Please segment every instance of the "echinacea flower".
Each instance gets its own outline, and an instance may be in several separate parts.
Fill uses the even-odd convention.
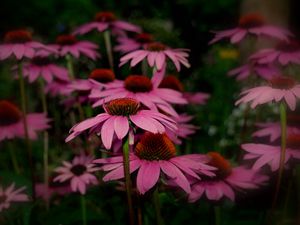
[[[263,16],[257,13],[250,13],[243,16],[239,19],[239,22],[237,27],[232,29],[221,31],[212,32],[215,33],[215,37],[210,42],[210,44],[212,44],[219,41],[223,39],[230,39],[230,42],[234,44],[238,43],[242,40],[248,35],[265,36],[275,38],[280,40],[287,41],[288,40],[288,36],[291,36],[290,32],[285,29],[271,25],[266,24],[265,20]]]
[[[105,89],[104,91],[93,89],[91,93],[90,98],[96,102],[92,106],[98,106],[117,98],[131,98],[135,99],[150,109],[158,111],[159,109],[173,116],[177,116],[176,112],[170,104],[185,104],[188,102],[182,97],[182,93],[171,89],[165,88],[159,88],[159,79],[156,79],[155,74],[150,80],[147,76],[141,75],[129,75],[123,82],[118,85],[114,84],[105,85]]]
[[[70,185],[71,184],[67,181],[63,183],[53,182],[53,178],[50,178],[49,181],[49,185],[47,189],[45,183],[36,183],[35,188],[37,198],[38,197],[43,199],[47,201],[52,197],[55,195],[63,196],[68,194],[72,192]]]
[[[212,172],[215,168],[205,164],[205,160],[201,160],[201,155],[192,155],[176,156],[176,148],[169,138],[164,134],[159,134],[145,133],[137,144],[136,144],[134,152],[130,153],[129,160],[130,174],[138,170],[136,180],[136,187],[140,194],[144,194],[152,188],[160,179],[165,177],[172,180],[176,185],[188,193],[191,191],[188,177],[192,177],[196,179],[201,179],[197,173],[204,174],[207,176],[214,176],[214,173]],[[104,171],[109,171],[103,178],[103,181],[107,182],[124,178],[123,156],[116,156],[116,157],[97,159],[93,161],[96,163],[103,164],[102,169]]]
[[[130,61],[131,61],[130,66],[133,67],[143,60],[146,59],[150,67],[154,67],[159,71],[164,68],[167,62],[167,59],[170,59],[174,64],[178,72],[181,68],[181,64],[188,68],[191,66],[186,58],[190,55],[186,52],[190,51],[187,49],[182,49],[184,48],[177,49],[173,49],[163,44],[157,42],[153,42],[144,45],[144,49],[134,51],[129,53],[125,55],[120,59],[120,62],[119,66],[121,66],[125,64]]]
[[[246,144],[241,145],[241,148],[247,152],[244,156],[245,161],[246,160],[256,160],[252,167],[254,170],[258,170],[264,166],[268,164],[273,172],[279,169],[280,164],[281,152],[281,146],[276,146],[261,144],[248,143]],[[300,153],[299,149],[294,149],[286,147],[285,161],[285,165],[289,165],[288,164],[291,159],[300,159]]]
[[[140,34],[136,34],[133,38],[130,38],[126,36],[117,38],[117,40],[118,44],[114,47],[114,50],[117,51],[121,52],[121,54],[123,54],[134,51],[135,50],[140,49],[146,44],[153,42],[153,38],[151,34],[145,33],[138,33]]]
[[[100,57],[100,55],[97,51],[98,47],[97,45],[89,41],[86,41],[78,40],[75,36],[71,35],[59,35],[56,40],[56,44],[52,45],[55,49],[56,48],[59,53],[60,56],[66,56],[68,53],[76,58],[79,58],[81,54],[93,60],[95,60]]]
[[[10,102],[5,100],[1,100],[0,103],[0,141],[7,139],[21,138],[25,138],[25,132],[23,120],[24,116],[17,106]],[[48,119],[44,113],[32,113],[25,115],[27,121],[28,127],[28,134],[29,138],[33,140],[37,138],[37,132],[45,130],[49,128],[50,119]]]
[[[45,89],[45,93],[48,94],[49,94],[54,97],[57,96],[61,95],[64,96],[68,96],[71,94],[72,90],[69,86],[71,83],[71,81],[69,80],[63,80],[56,78],[50,83],[46,84]]]
[[[296,101],[300,96],[300,86],[292,78],[286,77],[274,77],[268,81],[268,85],[262,86],[257,87],[245,90],[241,93],[242,97],[237,101],[236,101],[235,105],[239,105],[237,104],[252,102],[250,106],[254,108],[259,105],[275,101],[276,102],[285,101],[291,110],[295,110],[296,106]]]
[[[289,64],[300,64],[300,45],[298,41],[294,40],[289,40],[288,42],[284,41],[282,41],[273,48],[263,49],[254,54],[250,56],[250,59],[254,59],[257,63],[262,64],[266,64],[273,63],[277,62],[282,65],[285,66]]]
[[[42,78],[48,83],[52,82],[53,78],[56,78],[62,80],[69,80],[67,68],[62,67],[55,64],[50,61],[49,57],[34,56],[30,61],[30,62],[23,65],[23,73],[22,73],[24,77],[28,77],[29,82],[31,83],[38,79],[40,77]],[[13,68],[16,72],[17,68]]]
[[[184,91],[184,87],[182,83],[176,76],[172,75],[166,75],[162,80],[159,85],[159,88],[166,88],[174,90],[182,93],[183,94],[183,98],[185,98],[189,104],[198,104],[205,105],[210,96],[209,94],[201,92],[196,92],[194,93],[190,92],[186,92]]]
[[[84,24],[75,29],[76,30],[72,33],[75,35],[80,35],[85,34],[93,30],[97,30],[99,32],[103,32],[108,29],[112,29],[112,33],[118,33],[126,31],[135,32],[141,32],[141,28],[137,26],[127,22],[120,20],[118,20],[116,16],[111,12],[105,11],[102,12],[98,12],[95,16],[95,21]]]
[[[161,133],[165,132],[165,127],[167,127],[173,131],[177,129],[175,121],[164,115],[158,112],[153,111],[149,110],[142,110],[139,102],[133,99],[127,98],[121,98],[110,101],[103,106],[105,113],[98,114],[97,116],[83,121],[76,125],[70,130],[71,134],[67,137],[66,141],[70,141],[84,131],[90,128],[90,133],[100,133],[103,144],[106,149],[110,149],[112,145],[112,141],[115,133],[119,140],[122,140],[128,133],[132,131],[132,127],[129,125],[131,124],[138,128],[154,133]]]
[[[44,49],[42,50],[53,52],[57,52],[54,48],[44,45],[36,41],[32,41],[32,35],[29,31],[25,30],[13,30],[6,33],[5,34],[4,39],[4,43],[0,44],[0,60],[4,60],[14,55],[17,60],[20,60],[24,58],[33,58],[36,54],[37,50]]]
[[[72,162],[63,161],[63,166],[59,167],[54,170],[55,172],[59,173],[59,175],[55,177],[53,181],[62,183],[68,181],[70,181],[70,186],[72,191],[75,192],[80,192],[83,196],[86,192],[88,184],[89,185],[97,185],[98,181],[96,177],[93,173],[99,170],[93,162],[94,158],[93,156],[87,155],[83,152],[79,155],[74,157],[72,161]]]
[[[236,196],[236,192],[239,192],[258,188],[259,186],[264,184],[268,179],[266,176],[258,174],[257,171],[245,168],[241,166],[237,167],[232,167],[229,162],[225,159],[219,153],[215,152],[209,152],[207,157],[211,158],[207,164],[215,167],[219,170],[215,171],[216,176],[212,177],[203,178],[199,182],[198,180],[192,185],[192,189],[189,195],[189,201],[194,202],[202,197],[206,196],[207,199],[211,200],[216,201],[220,200],[225,197],[234,202]]]
[[[22,193],[25,189],[25,187],[20,187],[22,188],[15,189],[15,185],[13,182],[10,186],[5,189],[3,186],[0,186],[0,211],[1,213],[4,209],[8,209],[13,202],[25,202],[29,201],[29,197],[26,194]]]

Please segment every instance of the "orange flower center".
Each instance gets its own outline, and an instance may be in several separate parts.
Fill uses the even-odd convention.
[[[296,84],[295,80],[291,79],[293,78],[285,77],[276,77],[274,78],[270,80],[269,79],[269,83],[273,88],[282,89],[289,89],[293,88]]]
[[[136,41],[142,44],[148,43],[153,41],[153,36],[151,34],[145,33],[139,33],[141,34],[137,34],[135,37]]]
[[[231,174],[231,170],[232,170],[230,163],[222,156],[217,152],[208,152],[207,154],[210,158],[210,160],[208,164],[212,166],[217,168],[218,170],[214,173],[216,173],[216,177],[214,178],[220,179],[225,178]]]
[[[141,139],[138,143],[135,148],[135,152],[136,154],[139,158],[151,161],[156,160],[168,160],[175,156],[176,154],[176,150],[175,146],[169,138],[164,134],[155,134],[147,132],[143,135]]]
[[[145,48],[146,50],[153,51],[161,51],[166,50],[166,46],[165,45],[158,42],[154,42],[147,44]]]
[[[50,62],[49,58],[45,57],[41,57],[37,56],[37,57],[32,58],[31,63],[35,65],[42,66],[51,64],[50,63]]]
[[[130,91],[135,93],[140,92],[148,92],[152,90],[153,86],[151,81],[148,77],[141,75],[130,75],[125,79],[124,84],[125,82],[125,88]]]
[[[87,169],[85,165],[77,164],[79,165],[75,165],[70,169],[72,173],[76,176],[80,176],[85,173]]]
[[[107,83],[112,82],[115,78],[115,76],[114,72],[110,69],[95,69],[90,73],[89,78],[92,79],[93,79],[99,82],[103,83]]]
[[[258,27],[264,25],[265,21],[264,17],[261,15],[257,13],[252,13],[245,15],[240,18],[239,23],[239,27],[247,29]]]
[[[13,43],[17,44],[20,43],[24,43],[32,41],[32,36],[30,32],[25,30],[13,30],[15,31],[10,31],[5,34],[4,38],[4,42],[7,43]]]
[[[116,99],[111,101],[104,105],[104,107],[107,113],[111,115],[120,116],[127,116],[134,115],[138,112],[140,107],[140,103],[134,99],[128,98],[119,98],[121,99]]]
[[[287,138],[287,147],[296,149],[300,149],[300,134],[291,134],[293,135],[289,135]]]
[[[5,126],[17,123],[21,120],[22,114],[20,110],[13,104],[8,101],[4,100],[3,100],[1,101],[0,102],[0,126]]]
[[[72,45],[76,43],[78,41],[75,36],[71,35],[59,35],[56,39],[56,43],[59,45]]]
[[[116,17],[112,12],[98,12],[95,16],[95,21],[100,22],[111,22],[116,21],[117,18]]]
[[[169,75],[164,78],[163,79],[159,86],[161,88],[167,88],[175,90],[181,92],[185,91],[184,90],[183,84],[180,82],[178,78],[173,75]]]

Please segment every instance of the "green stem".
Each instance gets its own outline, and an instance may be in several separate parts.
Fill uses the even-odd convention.
[[[112,49],[111,41],[110,32],[111,31],[107,30],[104,33],[104,39],[107,55],[110,67],[114,72],[114,63]]]
[[[20,174],[20,168],[18,164],[17,155],[16,157],[15,151],[13,147],[10,143],[8,143],[9,147],[8,145],[10,155],[11,157],[12,162],[14,169],[17,174]]]
[[[221,210],[220,206],[216,206],[214,207],[215,221],[215,225],[221,225]]]
[[[44,180],[46,196],[48,196],[49,190],[49,170],[48,166],[49,150],[49,135],[47,131],[44,131],[43,136],[43,153],[44,171]],[[41,78],[39,81],[40,83],[41,99],[43,108],[43,112],[47,115],[48,115],[47,103],[44,86],[44,82]],[[47,197],[46,204],[46,208],[48,211],[49,207],[49,200]]]
[[[129,140],[127,137],[126,140],[124,144],[123,145],[123,161],[125,180],[126,186],[126,190],[128,207],[129,215],[130,225],[134,225],[134,214],[132,202],[132,185],[130,176],[129,159]]]
[[[158,187],[156,187],[153,194],[153,198],[155,210],[157,222],[157,225],[164,225],[164,223],[161,213],[160,199],[159,196]]]
[[[87,221],[86,206],[86,202],[85,195],[81,195],[81,203],[82,219],[82,225],[87,225]]]
[[[29,137],[28,129],[28,125],[26,117],[27,111],[26,97],[25,88],[25,84],[23,74],[23,66],[21,62],[19,63],[18,64],[18,71],[19,83],[21,99],[21,103],[23,118],[23,122],[25,134],[25,140],[28,153],[28,159],[30,168],[32,185],[32,194],[34,201],[35,199],[35,177],[33,160],[32,153],[32,148],[31,143]]]

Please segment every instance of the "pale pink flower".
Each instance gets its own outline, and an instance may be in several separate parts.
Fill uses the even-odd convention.
[[[137,32],[141,32],[141,28],[137,26],[127,22],[120,20],[117,19],[115,15],[111,12],[98,12],[95,16],[95,21],[84,24],[75,29],[76,30],[72,33],[76,35],[80,34],[79,35],[85,34],[93,30],[97,30],[99,32],[103,32],[108,29],[111,29],[113,34],[115,33],[117,34],[121,33],[122,35],[124,31]]]
[[[100,57],[100,55],[97,51],[98,47],[97,45],[89,41],[85,41],[77,40],[76,36],[70,35],[59,35],[56,40],[56,44],[52,45],[53,49],[54,48],[58,50],[60,56],[65,56],[68,54],[72,55],[73,57],[78,58],[79,58],[81,54],[93,60],[95,60]]]
[[[118,84],[114,83],[105,85],[105,89],[104,91],[93,89],[91,93],[90,98],[95,101],[94,106],[98,106],[117,98],[131,98],[135,99],[141,103],[145,106],[152,110],[158,111],[158,109],[171,115],[176,116],[178,115],[171,105],[172,104],[185,104],[188,102],[183,98],[182,93],[171,89],[165,88],[159,88],[160,81],[155,74],[150,80],[147,76],[141,75],[129,75],[123,82]]]
[[[98,181],[96,177],[93,173],[99,170],[93,162],[94,158],[93,156],[87,155],[83,152],[79,155],[74,157],[72,161],[72,162],[63,161],[63,166],[59,167],[54,170],[56,172],[60,174],[53,179],[54,182],[59,182],[64,183],[62,182],[70,181],[70,186],[72,191],[75,192],[80,192],[83,196],[86,192],[87,186],[90,185],[97,185]]]
[[[8,209],[13,202],[25,202],[29,201],[29,197],[26,194],[22,193],[25,189],[27,187],[23,187],[16,189],[15,190],[15,185],[13,182],[10,186],[5,189],[3,186],[0,186],[0,211],[1,213],[4,209]]]
[[[101,135],[102,142],[106,149],[110,149],[111,148],[114,135],[116,135],[118,139],[122,140],[133,128],[129,125],[131,124],[138,128],[154,133],[161,133],[165,132],[165,127],[167,127],[173,131],[177,129],[175,121],[168,117],[158,112],[153,111],[149,110],[142,110],[139,102],[133,99],[127,98],[121,98],[110,101],[103,106],[105,113],[98,114],[97,116],[83,121],[76,125],[70,130],[71,134],[67,137],[66,142],[71,140],[86,130],[90,129],[90,133],[96,133]]]
[[[243,192],[247,190],[255,189],[264,184],[268,179],[266,176],[258,174],[257,171],[252,170],[242,167],[231,167],[230,163],[222,157],[219,153],[215,152],[208,153],[210,160],[207,164],[218,168],[215,177],[208,177],[205,179],[195,181],[192,187],[191,193],[189,194],[188,198],[190,202],[194,202],[201,198],[205,196],[209,200],[217,201],[223,199],[224,197],[229,199],[235,202],[236,192]]]
[[[271,25],[269,25],[265,23],[265,19],[259,14],[255,13],[251,13],[245,15],[240,18],[239,23],[237,27],[232,29],[221,31],[212,32],[215,33],[215,37],[210,42],[210,44],[212,44],[219,41],[223,39],[227,39],[229,38],[231,43],[233,44],[238,43],[242,40],[247,36],[249,35],[264,36],[275,38],[280,40],[287,41],[289,36],[292,36],[290,32],[283,28],[278,27]]]
[[[120,59],[120,63],[119,66],[122,66],[128,62],[131,61],[130,66],[133,67],[143,60],[146,59],[150,67],[155,67],[158,71],[162,70],[165,66],[168,58],[169,59],[174,63],[174,64],[178,72],[181,68],[181,64],[188,68],[190,67],[190,65],[187,59],[189,55],[187,52],[190,50],[181,48],[179,49],[172,49],[160,43],[154,42],[152,42],[144,45],[144,49],[131,52],[125,55]]]
[[[32,58],[36,55],[37,51],[42,49],[46,51],[55,52],[56,52],[56,49],[49,46],[44,45],[38,42],[32,40],[32,36],[30,32],[25,30],[14,30],[6,33],[4,37],[4,43],[0,45],[0,60],[4,60],[12,56],[15,56],[17,60],[20,60],[24,58]]]
[[[206,165],[206,160],[199,154],[192,155],[176,156],[176,149],[174,145],[165,134],[159,134],[145,133],[135,147],[134,152],[130,153],[129,160],[130,173],[137,171],[136,186],[140,194],[144,194],[152,188],[160,179],[160,177],[166,177],[172,180],[175,184],[189,194],[191,190],[188,177],[192,177],[196,179],[201,179],[198,174],[204,174],[207,176],[214,176],[213,172],[216,168]],[[116,156],[116,157],[97,159],[93,161],[96,163],[103,164],[102,170],[109,172],[102,178],[105,182],[124,178],[123,156]]]
[[[281,146],[274,146],[262,144],[258,144],[248,143],[249,144],[245,144],[241,145],[241,148],[247,152],[244,156],[244,159],[249,160],[256,160],[252,167],[254,170],[258,170],[264,166],[268,164],[273,172],[279,169],[280,164],[281,152]],[[285,165],[288,165],[289,161],[294,158],[295,159],[300,159],[300,153],[299,149],[295,150],[297,149],[286,148],[285,161]]]
[[[263,49],[249,57],[252,59],[256,61],[257,63],[262,64],[267,64],[277,62],[282,65],[285,66],[289,64],[300,64],[300,47],[299,42],[294,40],[291,40],[287,42],[283,41],[278,44],[273,48]]]
[[[258,105],[264,104],[275,101],[276,102],[285,101],[291,110],[295,110],[297,98],[300,98],[300,86],[293,79],[286,77],[275,77],[272,79],[270,79],[268,85],[262,86],[257,87],[245,90],[241,94],[242,97],[237,101],[236,101],[235,105],[252,102],[250,106],[254,108]]]
[[[123,54],[134,51],[135,50],[140,49],[146,44],[153,42],[153,36],[147,33],[138,33],[140,34],[136,34],[133,38],[130,38],[126,36],[122,37],[118,37],[117,40],[118,44],[114,47],[114,50],[117,51],[121,52]]]
[[[0,103],[0,141],[7,139],[21,138],[25,138],[25,132],[22,112],[15,105],[10,102],[5,100],[1,100]],[[50,119],[48,119],[44,113],[30,113],[25,116],[27,121],[28,127],[28,134],[29,138],[33,140],[37,139],[37,132],[45,130],[49,128]]]

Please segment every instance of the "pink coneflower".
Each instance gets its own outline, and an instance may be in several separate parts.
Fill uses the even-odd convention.
[[[98,12],[95,16],[94,22],[90,22],[82,25],[75,29],[76,30],[72,33],[76,35],[78,34],[80,35],[85,34],[93,30],[96,30],[100,32],[103,32],[108,29],[111,29],[113,33],[121,33],[125,31],[136,32],[141,32],[141,28],[137,26],[127,22],[120,20],[118,20],[116,16],[111,12]]]
[[[54,97],[57,96],[61,95],[64,96],[68,96],[71,94],[72,90],[69,86],[71,83],[71,81],[69,80],[62,80],[57,78],[53,80],[52,81],[52,82],[46,85],[45,88],[45,93],[48,94],[49,94]]]
[[[281,126],[280,122],[270,122],[266,123],[257,123],[256,125],[259,129],[255,131],[252,135],[252,137],[264,137],[269,136],[270,140],[270,142],[273,142],[277,140],[281,137]],[[288,136],[294,134],[300,134],[300,127],[290,126],[291,125],[287,126],[287,134]]]
[[[173,62],[178,72],[179,70],[180,72],[181,65],[180,67],[181,64],[188,68],[190,67],[190,65],[187,59],[188,55],[188,49],[172,49],[163,44],[157,42],[153,42],[144,45],[144,49],[142,50],[137,50],[129,53],[124,56],[120,59],[120,66],[124,65],[125,64],[129,61],[131,61],[130,66],[133,67],[143,60],[143,59],[147,58],[147,61],[150,67],[154,67],[159,71],[165,67],[168,58]]]
[[[27,195],[23,193],[22,193],[25,189],[25,187],[20,187],[22,188],[15,189],[15,185],[13,182],[10,186],[5,189],[3,188],[5,187],[0,186],[0,211],[1,213],[4,209],[8,209],[10,206],[12,202],[25,202],[29,201],[29,199]]]
[[[184,91],[184,87],[183,85],[176,76],[172,75],[168,75],[164,77],[159,85],[159,88],[166,88],[175,90],[182,93],[184,98],[188,101],[189,104],[199,104],[203,105],[206,104],[207,100],[209,99],[210,95],[206,93],[200,92],[193,93]]]
[[[251,102],[251,108],[255,108],[258,105],[264,104],[270,102],[279,102],[283,100],[285,101],[291,110],[295,110],[296,106],[296,101],[300,96],[300,86],[292,78],[286,77],[275,77],[268,81],[268,85],[262,86],[257,87],[245,90],[241,93],[242,97],[234,105]]]
[[[110,149],[112,145],[112,141],[115,133],[117,138],[121,140],[133,129],[130,125],[131,124],[138,128],[154,133],[161,133],[165,132],[165,127],[167,127],[173,131],[177,129],[176,125],[174,121],[168,117],[160,113],[149,110],[142,110],[139,102],[133,99],[127,98],[121,98],[110,101],[103,106],[105,113],[98,114],[96,117],[90,118],[76,125],[70,130],[71,134],[67,137],[66,141],[69,141],[84,131],[90,128],[90,133],[100,133],[103,144],[106,149]]]
[[[247,152],[244,157],[244,159],[251,160],[256,160],[252,167],[255,171],[261,168],[266,165],[270,166],[273,172],[279,169],[280,164],[281,152],[281,146],[274,146],[262,144],[257,144],[247,143],[249,144],[245,144],[241,145],[242,149],[246,151]],[[285,163],[285,165],[288,165],[289,160],[294,159],[292,158],[300,159],[300,153],[299,149],[286,148]]]
[[[159,109],[171,115],[177,116],[176,112],[170,104],[186,104],[187,102],[182,96],[180,92],[170,89],[166,88],[159,88],[159,83],[160,81],[153,76],[151,80],[146,76],[142,75],[129,75],[125,80],[125,81],[118,86],[118,85],[113,84],[113,86],[107,85],[104,91],[97,90],[93,89],[90,98],[93,100],[97,100],[93,106],[98,106],[104,103],[114,99],[121,98],[131,98],[135,99],[150,109],[158,111]]]
[[[185,192],[190,193],[190,184],[187,177],[192,177],[196,179],[201,179],[196,173],[204,174],[207,176],[214,176],[214,173],[212,172],[215,168],[205,164],[205,160],[200,160],[200,155],[194,155],[176,156],[176,148],[169,138],[164,134],[159,134],[145,133],[137,144],[133,153],[130,153],[129,159],[130,173],[132,173],[138,170],[137,174],[136,183],[137,189],[139,193],[144,194],[158,183],[160,177],[166,177],[172,180],[178,187],[182,188]],[[103,164],[102,170],[109,171],[103,178],[105,182],[124,178],[123,157],[121,156],[117,156],[115,157],[98,159],[93,162]]]
[[[48,200],[53,196],[56,195],[63,196],[68,194],[72,192],[69,182],[60,183],[56,182],[53,182],[53,179],[50,179],[49,185],[47,190],[45,183],[37,183],[35,186],[36,196],[42,198],[47,201]]]
[[[0,103],[0,141],[7,139],[21,138],[25,138],[25,132],[22,113],[17,106],[10,102],[5,100],[1,100]],[[33,113],[25,115],[28,125],[28,132],[29,138],[33,140],[37,138],[37,132],[45,130],[49,128],[50,119],[48,119],[44,113]]]
[[[246,64],[232,70],[228,72],[228,76],[235,76],[237,81],[243,80],[247,78],[252,75],[256,75],[265,79],[268,80],[276,76],[280,73],[280,70],[276,67],[274,65],[264,64],[259,64],[255,61],[254,60],[250,60],[249,63]]]
[[[62,80],[69,80],[68,76],[68,72],[66,68],[57,65],[51,62],[49,58],[47,57],[36,56],[31,59],[30,63],[28,63],[24,64],[23,69],[23,75],[24,77],[28,77],[30,83],[34,82],[36,80],[40,77],[44,79],[47,83],[51,83],[54,77],[55,78]],[[12,69],[16,70],[16,67]]]
[[[25,30],[14,30],[6,33],[4,37],[4,43],[0,45],[0,60],[4,60],[12,56],[15,56],[17,60],[20,60],[25,57],[28,58],[33,58],[35,55],[37,50],[43,49],[47,51],[53,52],[57,52],[56,51],[55,49],[32,40],[32,36],[30,32]]]
[[[208,177],[196,182],[192,186],[192,190],[189,196],[189,201],[194,202],[202,197],[206,196],[207,199],[215,201],[221,200],[224,196],[234,202],[236,196],[235,191],[244,191],[257,188],[266,182],[268,178],[266,176],[260,175],[254,170],[247,169],[243,167],[232,167],[228,161],[222,157],[219,153],[215,152],[209,152],[208,155],[211,160],[207,164],[218,168],[215,177]]]
[[[59,35],[56,40],[56,44],[52,46],[54,47],[58,50],[60,55],[63,56],[69,54],[75,57],[75,58],[79,58],[81,56],[79,55],[84,55],[89,58],[93,60],[95,60],[100,57],[100,55],[97,51],[98,47],[97,45],[89,41],[83,41],[77,40],[76,36],[70,35]]]
[[[125,37],[121,37],[117,38],[118,44],[114,48],[115,51],[118,51],[122,53],[123,54],[134,51],[135,50],[140,49],[146,44],[153,42],[153,38],[151,34],[145,33],[139,33],[141,34],[136,34],[133,38]]]
[[[83,196],[86,192],[87,186],[90,185],[97,185],[98,181],[96,177],[93,173],[98,170],[99,170],[93,162],[94,158],[93,156],[86,155],[82,152],[79,156],[75,156],[72,161],[72,162],[63,161],[63,166],[55,169],[55,172],[59,173],[59,175],[55,177],[53,181],[55,182],[59,182],[64,183],[62,182],[70,181],[70,186],[72,191],[75,192],[79,191]]]
[[[277,62],[282,65],[285,66],[291,63],[296,64],[300,64],[300,45],[298,41],[294,40],[290,40],[289,42],[283,41],[278,44],[273,48],[267,49],[263,49],[256,53],[251,56],[250,59],[252,59],[256,61],[261,64],[267,64]]]
[[[231,43],[238,43],[242,40],[248,35],[252,35],[261,36],[261,35],[275,38],[281,40],[287,41],[288,40],[288,36],[291,36],[290,32],[282,28],[270,25],[267,25],[263,16],[257,13],[250,13],[241,17],[239,21],[238,27],[232,29],[221,31],[214,32],[215,36],[211,42],[210,40],[210,44],[212,44],[226,38],[226,39],[229,38]]]

